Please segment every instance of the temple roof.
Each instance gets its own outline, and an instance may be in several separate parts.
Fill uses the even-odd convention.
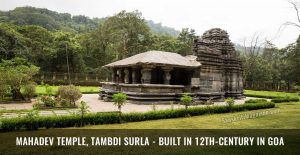
[[[182,67],[198,67],[202,65],[200,63],[196,61],[196,57],[190,56],[186,57],[182,56],[179,54],[170,52],[158,51],[149,51],[142,53],[123,59],[106,65],[103,67],[124,67],[129,66],[146,65],[163,66]]]

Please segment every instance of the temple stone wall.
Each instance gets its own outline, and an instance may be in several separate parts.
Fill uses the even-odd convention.
[[[235,52],[234,45],[232,44],[226,31],[222,30],[218,28],[207,30],[199,39],[195,40],[193,47],[193,55],[197,56],[197,60],[202,64],[200,74],[200,93],[211,93],[215,98],[215,93],[219,93],[219,98],[230,97],[234,97],[238,98],[242,96],[243,90],[243,79],[241,62],[238,59]]]

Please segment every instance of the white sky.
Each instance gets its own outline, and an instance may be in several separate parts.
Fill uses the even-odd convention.
[[[242,43],[245,38],[249,40],[254,33],[259,33],[262,37],[270,40],[279,47],[283,47],[290,43],[294,43],[300,33],[300,28],[288,27],[278,33],[279,28],[284,22],[289,21],[296,22],[296,14],[292,7],[287,0],[0,0],[0,10],[11,10],[16,7],[25,6],[30,6],[46,8],[62,13],[70,13],[73,15],[85,15],[91,17],[103,17],[110,16],[122,10],[132,11],[135,10],[142,12],[144,18],[148,20],[152,20],[156,22],[160,22],[164,25],[180,30],[185,27],[194,28],[199,36],[206,30],[217,27],[227,30],[232,41],[236,43]]]

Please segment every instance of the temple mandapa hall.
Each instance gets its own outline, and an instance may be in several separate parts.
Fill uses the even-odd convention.
[[[132,56],[103,66],[112,69],[112,82],[101,82],[102,89],[99,95],[101,100],[110,101],[114,93],[122,92],[128,95],[128,101],[139,103],[145,103],[162,102],[179,101],[180,97],[185,93],[189,93],[193,97],[194,101],[213,100],[218,101],[228,97],[240,98],[243,97],[243,72],[241,62],[237,57],[234,47],[230,40],[227,32],[218,28],[207,30],[199,39],[195,39],[193,46],[193,55],[183,56],[173,52],[155,51],[149,51]]]

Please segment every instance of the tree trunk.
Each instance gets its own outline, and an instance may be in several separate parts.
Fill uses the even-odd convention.
[[[119,112],[119,122],[121,125],[121,106],[118,106]]]
[[[13,98],[13,100],[24,100],[24,98],[20,91],[20,89],[12,89],[11,91]]]

